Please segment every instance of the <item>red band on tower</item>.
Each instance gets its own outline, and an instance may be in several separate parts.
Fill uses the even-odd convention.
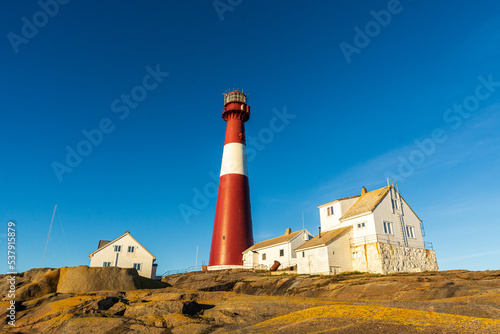
[[[243,264],[242,257],[242,252],[253,244],[253,237],[247,166],[245,132],[244,123],[249,119],[250,111],[245,93],[234,91],[225,95],[225,101],[222,117],[227,123],[225,141],[220,178],[209,263],[209,268],[216,269],[221,269],[241,266]]]

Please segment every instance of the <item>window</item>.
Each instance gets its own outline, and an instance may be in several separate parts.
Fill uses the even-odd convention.
[[[393,226],[392,222],[385,222],[384,220],[383,224],[384,228],[384,233],[389,234],[394,234]]]
[[[358,257],[358,253],[359,252],[355,251],[353,252],[352,253],[352,258],[355,259]]]
[[[128,246],[128,252],[131,253],[135,251],[135,247],[133,246]]]
[[[282,257],[284,256],[284,249],[280,249],[279,252],[279,256]]]
[[[103,267],[110,267],[111,266],[111,262],[103,262]]]
[[[115,244],[114,249],[114,251],[117,252],[121,252],[121,246],[116,246]]]
[[[366,226],[366,222],[362,222],[357,224],[357,228],[364,228]]]
[[[142,270],[141,269],[141,264],[139,263],[134,263],[133,266],[133,268],[137,270],[138,271]]]
[[[413,226],[406,226],[406,228],[407,236],[411,238],[416,238],[415,234],[415,230]]]
[[[266,260],[266,254],[264,254],[266,253],[262,254],[262,260]]]
[[[392,199],[392,204],[393,210],[398,209],[397,199]]]
[[[224,235],[222,239],[225,240],[225,236]]]
[[[302,257],[305,257],[305,252],[303,251],[302,253]]]
[[[334,207],[332,206],[328,207],[327,208],[327,214],[328,216],[333,215],[334,215]]]

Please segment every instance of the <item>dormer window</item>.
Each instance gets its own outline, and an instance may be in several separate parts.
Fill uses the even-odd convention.
[[[334,207],[332,206],[328,207],[327,208],[327,215],[329,216],[334,215]]]

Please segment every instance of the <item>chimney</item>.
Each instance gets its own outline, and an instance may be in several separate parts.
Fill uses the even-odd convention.
[[[319,233],[318,238],[321,238],[321,227],[319,227]]]
[[[367,189],[363,186],[361,190],[361,196],[365,195],[367,193]]]
[[[285,233],[285,237],[286,235],[290,235],[292,231],[291,232],[291,228],[287,228]]]

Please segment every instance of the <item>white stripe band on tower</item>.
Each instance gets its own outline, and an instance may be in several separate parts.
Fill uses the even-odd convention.
[[[247,161],[246,150],[246,146],[240,143],[229,143],[224,145],[220,176],[228,174],[239,174],[243,175],[248,176]]]

